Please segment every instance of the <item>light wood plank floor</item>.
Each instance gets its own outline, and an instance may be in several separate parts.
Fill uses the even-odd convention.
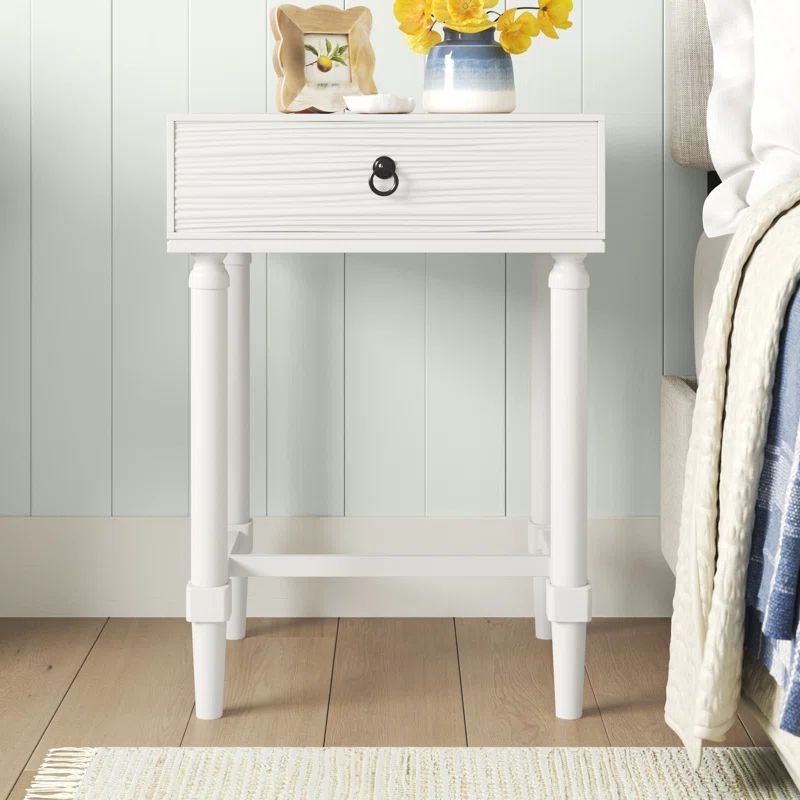
[[[247,640],[228,643],[225,718],[203,723],[193,717],[190,628],[183,620],[63,620],[0,620],[0,798],[21,799],[47,749],[67,745],[218,746],[270,745],[591,746],[665,746],[679,743],[662,722],[670,621],[662,619],[594,620],[589,627],[584,718],[573,723],[553,718],[550,644],[535,639],[531,619],[433,619],[249,620]],[[729,736],[728,745],[765,744],[752,720],[744,715]]]

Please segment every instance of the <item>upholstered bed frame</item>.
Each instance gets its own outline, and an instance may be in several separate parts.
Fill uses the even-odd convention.
[[[714,168],[709,152],[706,128],[706,110],[713,77],[713,55],[705,11],[705,0],[669,0],[669,20],[666,45],[667,105],[670,147],[673,160],[684,166],[712,172]],[[671,568],[675,569],[685,464],[695,400],[695,378],[680,376],[665,376],[662,381],[661,404],[661,531],[662,551]],[[746,703],[783,760],[796,784],[800,787],[800,739],[781,731],[772,721],[777,719],[780,699],[775,683],[760,665],[745,664],[743,690]],[[699,243],[695,267],[695,336],[697,340],[698,365],[713,286],[727,246],[727,241],[702,237]]]
[[[708,147],[706,123],[706,112],[713,76],[713,58],[708,25],[706,19],[704,0],[670,0],[671,4],[667,37],[666,57],[669,130],[669,140],[673,159],[680,164],[709,171],[714,169]]]

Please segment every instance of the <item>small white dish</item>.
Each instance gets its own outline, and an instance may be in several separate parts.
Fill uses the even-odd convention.
[[[408,97],[402,97],[384,93],[369,95],[352,95],[344,97],[347,108],[350,112],[365,114],[403,114],[412,112],[415,107],[415,99]]]

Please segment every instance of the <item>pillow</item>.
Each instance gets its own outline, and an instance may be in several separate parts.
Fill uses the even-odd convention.
[[[754,18],[751,0],[705,0],[706,9],[713,50],[714,74],[707,112],[707,124],[710,154],[721,182],[706,199],[703,211],[703,223],[706,234],[711,237],[732,233],[741,214],[748,206],[748,194],[755,165],[752,143],[751,116],[754,94]],[[783,25],[779,18],[773,16],[772,23]],[[783,0],[788,3],[798,0]],[[772,6],[771,2],[763,5]]]
[[[755,160],[755,168],[746,197],[748,205],[753,205],[772,189],[800,175],[800,103],[797,98],[800,87],[800,2],[796,0],[772,0],[768,2],[753,0],[755,72],[754,99],[752,113],[752,147]]]
[[[708,147],[707,122],[707,105],[713,77],[713,56],[704,0],[670,0],[667,36],[666,66],[669,78],[665,88],[669,118],[668,122],[671,154],[674,161],[681,165],[707,171],[714,170]]]

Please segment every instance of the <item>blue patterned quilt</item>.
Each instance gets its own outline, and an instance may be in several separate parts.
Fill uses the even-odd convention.
[[[781,336],[763,466],[760,480],[746,587],[746,603],[745,652],[765,666],[785,691],[780,727],[791,734],[800,735],[800,595],[797,588],[800,577],[800,291],[796,290],[787,311]]]

